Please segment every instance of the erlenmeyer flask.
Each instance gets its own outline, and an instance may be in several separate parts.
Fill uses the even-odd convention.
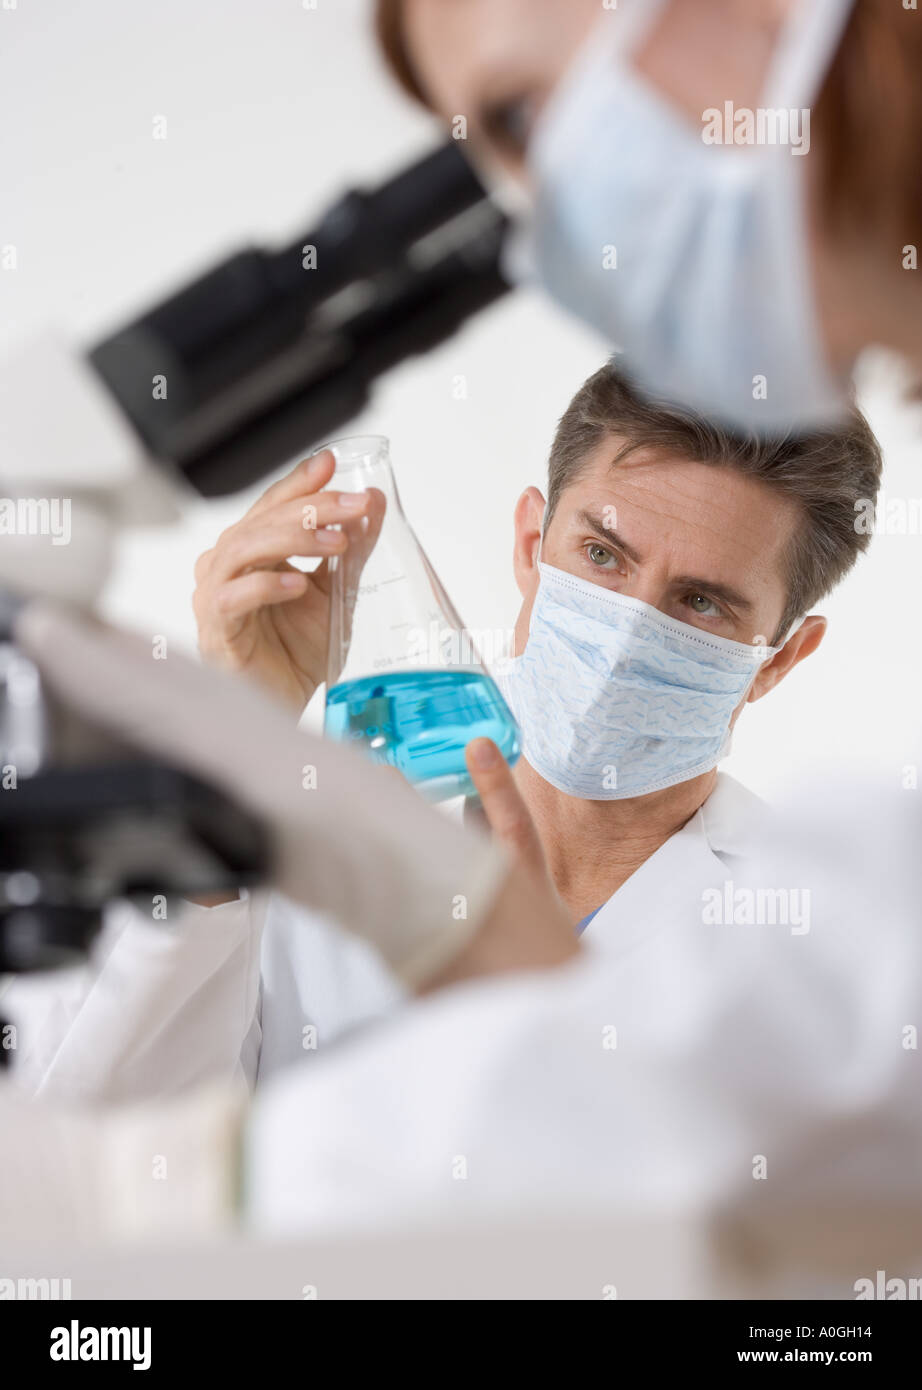
[[[404,514],[390,464],[388,440],[380,436],[356,436],[325,445],[336,457],[336,471],[328,487],[335,491],[370,491],[373,499],[367,517],[343,526],[350,536],[349,550],[331,561],[330,632],[324,729],[328,736],[360,746],[373,760],[395,766],[433,802],[473,791],[464,761],[464,746],[479,735],[493,739],[510,764],[520,755],[519,734],[513,716],[487,671]]]

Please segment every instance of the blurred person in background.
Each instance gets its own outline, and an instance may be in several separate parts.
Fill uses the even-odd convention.
[[[922,375],[922,181],[922,15],[916,7],[887,0],[693,0],[444,0],[376,0],[375,24],[382,54],[403,89],[469,142],[470,151],[493,185],[515,184],[520,234],[508,260],[513,275],[539,279],[557,301],[617,346],[646,389],[767,434],[828,424],[846,408],[848,377],[862,348],[880,344],[905,357],[912,380]]]

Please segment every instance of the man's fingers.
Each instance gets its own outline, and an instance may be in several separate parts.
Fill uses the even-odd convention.
[[[544,877],[547,873],[542,846],[536,829],[526,806],[515,784],[511,770],[494,742],[485,738],[478,738],[468,744],[465,753],[467,767],[481,800],[483,812],[493,834],[515,857],[534,873]]]
[[[214,616],[222,628],[235,623],[264,607],[287,602],[304,594],[308,583],[308,576],[292,568],[281,571],[258,571],[227,582],[217,589],[213,598]]]
[[[255,516],[282,503],[316,492],[325,487],[335,471],[335,458],[330,450],[323,450],[297,464],[286,476],[269,486],[245,514],[245,518]]]
[[[272,568],[292,556],[310,557],[338,554],[346,550],[349,541],[346,529],[369,507],[370,494],[319,493],[306,499],[295,499],[259,516],[246,518],[223,533],[214,550],[205,578],[210,585],[220,584],[256,567]]]

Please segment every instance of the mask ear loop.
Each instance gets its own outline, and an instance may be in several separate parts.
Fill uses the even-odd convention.
[[[800,0],[791,13],[783,30],[763,89],[761,104],[769,108],[811,107],[823,83],[854,7],[855,0]]]

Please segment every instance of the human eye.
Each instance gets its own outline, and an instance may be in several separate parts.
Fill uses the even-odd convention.
[[[618,559],[612,550],[601,544],[593,542],[586,546],[586,556],[591,566],[597,569],[618,570]]]
[[[497,147],[519,157],[524,156],[537,114],[538,104],[536,97],[528,93],[493,103],[484,111],[482,122],[484,130]]]
[[[685,600],[688,606],[696,616],[708,618],[722,618],[727,616],[722,607],[716,603],[705,594],[699,592],[695,592],[688,595]]]

